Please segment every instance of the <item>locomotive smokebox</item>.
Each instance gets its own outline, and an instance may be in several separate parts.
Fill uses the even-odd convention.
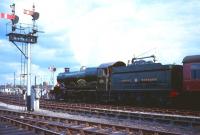
[[[67,73],[70,71],[70,68],[64,68],[64,72]]]

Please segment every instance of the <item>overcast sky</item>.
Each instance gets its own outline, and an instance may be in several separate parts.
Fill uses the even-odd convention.
[[[174,64],[172,63],[182,64],[183,56],[190,55],[200,54],[200,0],[56,0],[0,0],[0,12],[7,13],[11,13],[10,4],[16,3],[16,13],[20,19],[20,23],[31,23],[31,17],[23,14],[23,9],[32,9],[33,2],[36,7],[36,11],[40,12],[40,17],[37,23],[40,29],[46,33],[39,33],[38,43],[32,46],[32,76],[38,76],[39,80],[49,82],[50,78],[50,72],[47,67],[54,65],[57,69],[55,76],[60,72],[62,72],[64,67],[70,67],[71,70],[77,70],[82,66],[93,67],[98,66],[102,63],[116,61],[120,60],[126,63],[134,56],[141,56],[156,55],[158,62],[165,64]],[[0,19],[0,84],[9,83],[13,83],[13,73],[16,72],[17,80],[19,84],[20,68],[21,54],[14,45],[8,42],[6,35],[6,24],[10,20]]]

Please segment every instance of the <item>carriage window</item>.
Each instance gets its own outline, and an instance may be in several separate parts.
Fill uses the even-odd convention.
[[[192,79],[194,79],[195,80],[200,79],[200,64],[193,64],[191,67],[191,75]]]

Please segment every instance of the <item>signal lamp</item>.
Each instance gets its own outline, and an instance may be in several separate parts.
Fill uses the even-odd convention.
[[[38,12],[34,12],[32,16],[33,18],[33,20],[37,20],[39,17],[39,13]]]

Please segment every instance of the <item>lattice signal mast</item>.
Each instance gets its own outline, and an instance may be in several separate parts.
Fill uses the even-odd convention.
[[[32,16],[32,19],[33,23],[31,27],[27,25],[25,26],[27,27],[20,25],[20,27],[17,26],[18,20],[19,22],[19,18],[15,13],[15,4],[13,4],[9,6],[12,10],[12,14],[2,13],[0,15],[1,15],[0,17],[3,18],[11,20],[11,30],[7,35],[9,39],[9,41],[13,43],[24,56],[26,60],[27,64],[27,74],[23,74],[26,75],[27,75],[27,110],[29,111],[34,110],[33,106],[31,104],[31,65],[31,45],[37,43],[37,40],[38,36],[36,35],[38,31],[37,28],[36,23],[36,19],[37,21],[39,17],[39,13],[37,12],[35,12],[35,5],[33,5],[32,10],[25,10],[24,8],[24,14],[26,14]],[[20,45],[16,43],[18,43],[25,44],[27,49],[24,50],[20,48]]]

